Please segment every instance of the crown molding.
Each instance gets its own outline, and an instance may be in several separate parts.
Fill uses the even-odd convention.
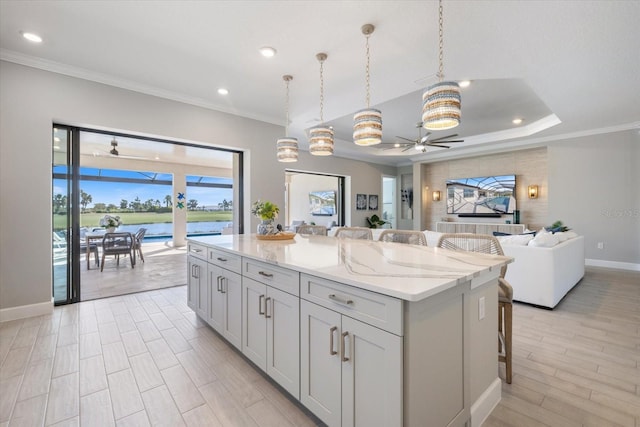
[[[210,102],[201,98],[187,96],[160,88],[124,79],[120,79],[109,75],[41,58],[28,55],[2,48],[0,48],[0,59],[9,62],[38,69],[98,83],[182,103],[246,118],[277,125],[281,125],[280,121],[270,117],[247,114],[219,105]]]

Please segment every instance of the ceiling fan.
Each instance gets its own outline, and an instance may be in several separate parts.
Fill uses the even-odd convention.
[[[108,152],[108,156],[113,157],[128,159],[138,159],[151,160],[151,158],[145,156],[125,155],[121,155],[118,149],[118,142],[115,137],[110,141],[111,148]],[[98,156],[107,155],[106,151],[101,152],[94,152],[94,156]]]
[[[385,145],[384,150],[403,148],[402,152],[406,152],[412,148],[422,153],[426,152],[428,146],[443,148],[451,148],[447,145],[441,145],[439,144],[457,143],[464,142],[464,139],[455,140],[449,138],[454,138],[458,136],[458,134],[454,134],[434,139],[430,139],[431,132],[426,133],[423,137],[422,133],[422,122],[418,122],[416,126],[418,129],[418,135],[417,139],[410,139],[399,136],[395,137],[408,142],[383,143],[380,145]]]

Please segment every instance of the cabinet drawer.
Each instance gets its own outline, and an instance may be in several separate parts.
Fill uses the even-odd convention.
[[[197,243],[196,243],[189,241],[188,244],[188,251],[187,253],[192,256],[205,260],[207,259],[207,247],[204,245]]]
[[[306,274],[301,274],[301,298],[315,303],[346,315],[353,318],[400,336],[403,336],[403,310],[402,301],[399,299],[357,288]]]
[[[243,258],[243,275],[250,278],[296,296],[300,295],[299,278],[300,276],[298,272],[277,266],[255,260]]]
[[[234,254],[220,250],[212,248],[208,248],[208,262],[218,266],[234,272],[240,274],[241,272],[242,259],[240,255]]]

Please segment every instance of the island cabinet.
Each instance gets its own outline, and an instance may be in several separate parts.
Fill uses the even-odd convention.
[[[207,281],[207,290],[206,294],[208,298],[207,310],[205,319],[207,323],[237,348],[241,350],[242,342],[242,292],[241,265],[241,256],[209,248],[208,252]]]
[[[403,338],[398,335],[401,331],[402,302],[397,299],[340,285],[334,282],[303,274],[301,278],[301,402],[329,426],[402,426],[403,354]],[[383,330],[369,323],[387,326]]]
[[[226,235],[189,239],[188,266],[188,304],[210,325],[292,396],[330,427],[479,427],[500,400],[501,390],[497,359],[498,277],[501,267],[511,262],[511,258],[450,251],[428,247],[317,236],[299,236],[285,242],[264,242],[251,235]]]
[[[202,319],[206,319],[207,313],[207,247],[193,242],[189,242],[188,247],[188,293],[187,305],[195,311]]]
[[[242,301],[243,330],[242,353],[298,400],[300,396],[300,362],[299,353],[300,349],[299,296],[299,273],[255,260],[244,259],[243,264]]]

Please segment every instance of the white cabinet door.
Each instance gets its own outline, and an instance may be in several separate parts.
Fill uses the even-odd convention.
[[[207,280],[207,263],[203,260],[197,258],[193,256],[188,256],[188,296],[187,305],[191,308],[203,318],[206,316],[206,309],[202,312],[202,307],[207,304],[207,299],[205,295],[203,302],[201,300],[200,295],[206,294]]]
[[[224,311],[223,336],[233,345],[240,350],[242,349],[242,285],[241,275],[227,270],[223,270],[224,273],[221,286],[225,301],[224,306]]]
[[[209,307],[205,319],[211,327],[221,334],[223,334],[224,328],[224,320],[225,302],[224,295],[221,290],[223,277],[221,268],[212,264],[208,264],[208,273],[207,278]]]
[[[265,306],[267,286],[254,280],[244,277],[242,281],[242,295],[243,329],[242,350],[243,354],[264,371],[266,371],[266,329]]]
[[[342,370],[342,427],[366,427],[402,425],[403,361],[402,357],[403,345],[403,338],[343,315],[342,320],[341,348]]]
[[[301,381],[300,402],[330,427],[341,425],[341,363],[340,355],[341,315],[333,311],[301,299],[300,306],[300,337]]]
[[[267,374],[298,400],[300,396],[300,341],[299,328],[300,324],[299,313],[299,297],[287,293],[268,286],[265,305],[267,324]]]

